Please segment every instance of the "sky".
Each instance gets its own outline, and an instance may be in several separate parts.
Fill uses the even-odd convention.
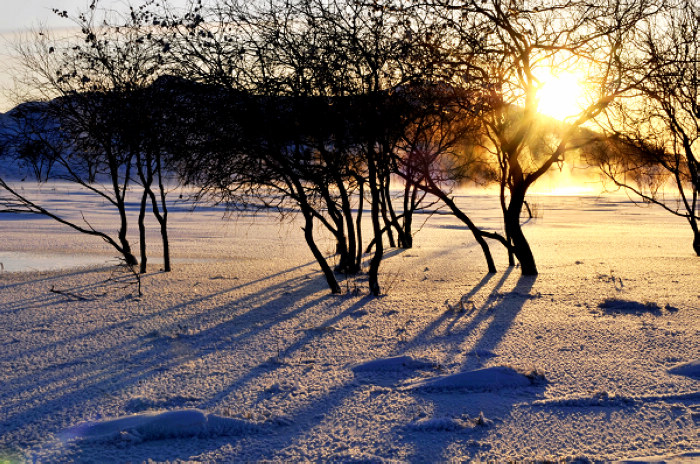
[[[0,112],[4,112],[12,108],[16,103],[8,93],[13,87],[13,68],[16,64],[13,49],[13,44],[20,35],[40,26],[52,29],[70,27],[72,24],[70,20],[60,18],[53,13],[52,9],[64,10],[73,16],[79,12],[87,10],[90,0],[4,0],[0,17]],[[126,9],[130,3],[136,5],[140,4],[141,0],[101,0],[99,4],[106,8],[121,9]],[[181,6],[186,4],[186,0],[171,0],[170,3],[175,6]]]

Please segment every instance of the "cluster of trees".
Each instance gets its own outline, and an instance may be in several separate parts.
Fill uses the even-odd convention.
[[[146,272],[145,219],[148,209],[158,220],[169,271],[166,198],[169,173],[178,181],[198,187],[202,199],[224,203],[233,209],[259,207],[300,212],[305,239],[332,292],[341,292],[336,273],[361,273],[363,254],[371,253],[368,270],[370,293],[380,295],[379,270],[386,246],[412,247],[413,213],[440,202],[467,226],[483,250],[489,273],[497,271],[488,243],[507,248],[510,266],[519,263],[523,274],[537,275],[536,261],[523,231],[521,217],[530,186],[572,152],[582,153],[616,183],[687,218],[695,235],[694,250],[700,255],[697,142],[700,101],[697,92],[699,10],[691,0],[580,0],[520,2],[516,0],[295,0],[194,2],[183,12],[151,0],[121,16],[102,10],[94,0],[88,11],[73,19],[81,30],[80,39],[55,40],[42,33],[34,44],[22,49],[33,89],[43,92],[44,102],[20,106],[13,114],[18,123],[3,152],[28,165],[39,179],[62,176],[107,199],[117,209],[121,224],[115,237],[84,224],[72,224],[27,198],[0,178],[0,185],[8,195],[5,208],[47,214],[76,229],[104,238],[131,264]],[[589,98],[578,114],[558,123],[537,113],[542,69],[554,74],[573,68],[586,71]],[[499,184],[503,232],[482,230],[452,198],[450,188],[465,181]],[[140,192],[139,226],[140,260],[135,258],[127,238],[126,191]],[[657,195],[670,174],[679,190],[682,208],[674,208]],[[318,227],[331,234],[336,244],[335,268],[317,245]],[[365,215],[369,216],[371,237],[362,237]]]

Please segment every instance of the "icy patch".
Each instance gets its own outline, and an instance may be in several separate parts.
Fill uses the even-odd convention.
[[[700,378],[700,359],[692,361],[686,363],[680,364],[668,370],[669,373],[677,375],[680,375],[697,378]]]
[[[114,257],[95,255],[80,255],[49,253],[39,253],[6,251],[0,253],[0,270],[7,272],[51,271],[53,271],[92,266],[107,265],[114,261]]]
[[[109,420],[87,422],[66,430],[60,434],[63,441],[74,440],[107,441],[121,440],[136,441],[147,441],[183,437],[229,435],[237,435],[249,432],[257,431],[258,427],[254,424],[245,421],[205,413],[195,409],[183,409],[157,413],[149,413],[137,414]]]
[[[396,356],[398,357],[383,358],[365,362],[356,365],[351,368],[355,372],[394,372],[406,370],[411,370],[430,369],[434,367],[434,364],[426,361],[414,359],[410,356]]]
[[[534,372],[522,373],[508,366],[496,366],[453,374],[420,381],[408,386],[412,389],[441,390],[458,390],[462,389],[471,390],[497,390],[507,388],[527,387],[544,380],[544,376],[538,372]]]

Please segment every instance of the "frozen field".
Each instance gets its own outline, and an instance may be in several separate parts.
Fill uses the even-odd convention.
[[[226,462],[275,461],[394,462],[562,460],[584,462],[639,459],[650,462],[674,455],[677,462],[700,462],[700,259],[692,254],[690,227],[659,209],[634,207],[625,197],[540,197],[533,197],[542,216],[525,226],[542,274],[537,279],[520,277],[518,269],[508,269],[505,254],[493,243],[499,273],[487,276],[484,261],[471,235],[450,215],[435,215],[418,231],[413,250],[391,250],[380,271],[385,297],[369,298],[363,276],[343,280],[344,296],[331,295],[304,242],[299,223],[264,214],[222,220],[219,209],[175,207],[170,218],[175,271],[159,274],[157,262],[143,279],[144,297],[137,298],[129,277],[115,272],[113,254],[99,239],[79,235],[45,218],[0,215],[0,285],[0,462]],[[499,227],[495,200],[484,196],[458,198],[478,224]],[[48,188],[42,192],[67,213],[80,217],[76,207],[82,196]],[[96,223],[106,220],[99,204],[91,205]],[[30,256],[51,266],[32,261],[27,271],[15,272]],[[160,252],[156,240],[149,247],[154,258]],[[334,245],[327,239],[321,248],[329,252]]]

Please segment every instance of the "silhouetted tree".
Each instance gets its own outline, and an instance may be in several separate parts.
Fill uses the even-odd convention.
[[[626,45],[629,51],[619,65],[630,70],[633,88],[626,97],[610,108],[609,115],[599,126],[610,136],[587,149],[590,162],[600,167],[603,174],[619,188],[623,188],[645,201],[659,205],[671,213],[687,219],[693,234],[693,250],[700,257],[700,159],[698,155],[700,140],[700,18],[700,7],[695,1],[681,0],[670,5],[638,27],[637,40]],[[649,64],[645,69],[638,69],[638,59]]]
[[[423,86],[416,89],[419,93],[417,97],[421,108],[409,130],[405,134],[401,147],[402,153],[398,172],[405,180],[407,187],[412,186],[415,192],[418,190],[429,193],[446,205],[455,216],[467,226],[481,248],[485,258],[489,273],[497,272],[486,238],[495,239],[507,245],[505,238],[494,232],[485,231],[477,226],[462,207],[458,206],[451,195],[452,188],[462,182],[492,180],[488,162],[480,154],[476,145],[480,135],[479,122],[463,109],[468,100],[474,103],[476,97],[464,93],[458,88],[442,84],[434,86]]]
[[[274,2],[261,6],[221,1],[212,13],[197,5],[178,19],[173,15],[163,22],[171,25],[173,46],[187,63],[182,64],[183,77],[238,92],[239,97],[264,110],[249,109],[245,116],[233,116],[227,124],[242,149],[223,150],[218,160],[215,151],[211,151],[211,165],[228,164],[228,168],[192,173],[202,185],[216,188],[230,196],[231,202],[242,201],[241,193],[266,195],[272,187],[281,198],[293,201],[305,217],[304,230],[309,246],[320,265],[332,290],[340,290],[324,256],[318,251],[313,232],[314,222],[318,222],[335,236],[339,261],[335,270],[352,273],[359,271],[362,257],[361,222],[366,192],[375,246],[369,269],[370,292],[379,295],[378,271],[384,252],[382,234],[399,221],[390,203],[390,181],[396,165],[395,149],[409,116],[397,110],[401,98],[395,98],[398,89],[429,70],[418,65],[426,56],[419,52],[415,23],[400,17],[401,10],[349,1],[298,0]],[[215,174],[226,172],[225,180],[202,177],[203,172]],[[211,135],[201,135],[201,139],[211,147]]]
[[[35,43],[20,48],[24,66],[28,72],[26,85],[33,95],[45,99],[43,104],[18,109],[12,114],[20,129],[14,138],[15,148],[11,155],[25,159],[31,154],[34,167],[43,159],[46,170],[39,179],[57,179],[70,181],[107,200],[116,210],[119,217],[119,228],[115,239],[87,224],[77,224],[60,217],[28,198],[22,197],[21,202],[26,210],[47,215],[81,232],[98,235],[116,248],[130,267],[138,263],[132,252],[128,237],[127,193],[134,183],[142,183],[141,200],[138,221],[141,257],[140,272],[146,272],[145,209],[149,200],[154,215],[160,224],[166,271],[170,270],[170,261],[167,228],[166,188],[163,177],[162,125],[156,123],[165,109],[158,104],[157,93],[148,89],[165,67],[164,44],[150,29],[152,14],[148,9],[153,2],[147,2],[124,16],[100,8],[97,1],[91,1],[88,10],[71,19],[65,11],[54,10],[60,16],[72,20],[80,29],[80,35],[53,40],[44,32],[40,32]],[[21,194],[4,182],[2,186],[19,199]]]
[[[447,0],[436,2],[441,15],[455,34],[464,38],[454,53],[463,56],[454,75],[467,88],[482,94],[479,105],[471,104],[465,107],[481,124],[484,137],[482,146],[493,153],[493,164],[501,186],[505,234],[509,249],[519,261],[523,275],[534,275],[538,272],[530,246],[522,230],[520,217],[529,188],[554,165],[563,161],[578,127],[597,116],[608,104],[627,89],[619,75],[620,68],[615,66],[622,46],[634,30],[636,24],[653,12],[653,1],[633,0],[622,2],[605,0],[587,1],[546,1],[522,2],[511,0],[494,0],[486,2],[479,0]],[[542,83],[538,77],[538,72],[547,71],[556,74],[572,67],[583,69],[589,74],[589,99],[580,113],[567,119],[565,124],[542,138],[543,130],[549,129],[538,113],[538,90]]]

